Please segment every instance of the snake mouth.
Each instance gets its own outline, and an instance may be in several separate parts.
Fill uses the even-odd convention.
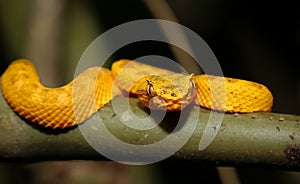
[[[177,111],[181,111],[183,109],[188,105],[189,105],[194,98],[195,96],[194,88],[193,90],[190,90],[184,97],[180,98],[166,99],[160,96],[151,96],[147,94],[140,95],[139,98],[142,104],[147,107],[154,110],[161,110],[171,112]]]

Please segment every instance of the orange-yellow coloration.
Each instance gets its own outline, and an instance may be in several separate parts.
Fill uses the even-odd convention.
[[[168,75],[172,73],[171,71],[164,69],[152,66],[137,62],[123,59],[113,63],[112,68],[112,73],[114,77],[115,81],[115,85],[119,87],[123,92],[129,92],[136,93],[131,90],[134,90],[134,86],[136,86],[136,82],[140,79],[148,75]]]
[[[131,88],[131,92],[137,95],[141,102],[146,106],[152,109],[162,110],[166,110],[170,112],[175,111],[180,111],[189,104],[192,100],[194,96],[194,85],[191,80],[192,80],[192,75],[187,76],[179,73],[172,73],[174,74],[162,75],[148,75],[144,77],[137,81],[133,87]]]
[[[120,91],[133,94],[139,98],[144,105],[151,107],[150,99],[154,104],[153,108],[167,109],[169,111],[180,110],[193,100],[193,93],[196,89],[197,98],[196,103],[204,107],[211,109],[230,112],[241,112],[270,111],[273,103],[273,97],[269,90],[264,86],[260,84],[243,80],[205,75],[193,76],[184,76],[181,74],[176,74],[167,70],[128,60],[120,60],[114,63],[111,71],[105,68],[95,67],[90,68],[81,74],[68,84],[58,88],[47,88],[40,83],[37,73],[34,67],[28,60],[22,59],[12,62],[2,76],[2,93],[5,98],[14,111],[24,118],[46,127],[59,128],[64,128],[73,126],[83,122],[106,104],[115,96],[120,94]],[[179,80],[178,75],[182,81]]]
[[[192,77],[195,82],[197,93],[197,98],[196,103],[203,107],[220,111],[224,111],[233,113],[236,112],[246,113],[247,112],[270,111],[272,107],[273,103],[273,97],[270,91],[266,87],[261,84],[249,81],[231,78],[220,77],[208,75],[200,75]]]
[[[61,128],[70,127],[82,122],[89,117],[100,108],[110,101],[112,97],[111,93],[113,78],[110,71],[106,69],[97,67],[90,68],[81,74],[69,84],[59,88],[48,88],[44,86],[39,82],[39,78],[33,65],[28,60],[17,60],[10,64],[8,68],[2,76],[2,91],[3,95],[13,110],[17,112],[21,116],[35,123],[37,123],[46,127]],[[76,111],[76,119],[74,113]],[[93,96],[95,98],[95,104]]]

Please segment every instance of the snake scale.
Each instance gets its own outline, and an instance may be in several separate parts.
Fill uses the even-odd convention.
[[[271,111],[273,103],[273,97],[268,88],[261,84],[245,80],[207,75],[184,75],[180,73],[175,73],[168,70],[144,64],[134,61],[122,59],[113,63],[111,70],[105,68],[95,67],[91,67],[79,75],[71,82],[61,87],[55,88],[50,88],[43,86],[40,82],[36,69],[30,61],[24,59],[20,59],[11,63],[3,74],[1,78],[3,96],[14,111],[24,118],[34,123],[40,124],[45,127],[60,128],[71,127],[83,122],[92,115],[112,100],[116,95],[120,95],[126,93],[138,98],[142,104],[152,109],[163,109],[169,111],[179,111],[187,105],[192,103],[210,109],[232,113],[236,112],[240,113],[264,111]],[[215,91],[222,90],[222,83],[226,88],[224,95],[212,95],[212,91],[211,87],[214,86]]]

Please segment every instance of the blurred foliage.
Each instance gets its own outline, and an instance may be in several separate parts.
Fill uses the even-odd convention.
[[[295,2],[283,3],[273,2],[269,4],[258,1],[214,1],[210,0],[204,1],[189,0],[189,1],[172,0],[168,2],[181,24],[191,29],[200,35],[209,45],[217,57],[226,76],[247,79],[260,82],[268,86],[274,94],[275,98],[274,107],[275,112],[300,114],[299,106],[300,102],[299,91],[299,79],[296,75],[299,61],[298,53],[300,40],[299,21],[299,13]],[[60,83],[65,83],[72,79],[74,69],[81,55],[92,40],[108,29],[129,21],[153,17],[143,1],[134,0],[118,1],[78,1],[66,1],[62,32],[62,38],[58,44],[63,46],[57,62],[60,76]],[[0,26],[1,70],[3,72],[8,63],[17,58],[26,56],[25,49],[29,29],[30,15],[32,6],[28,0],[27,2],[15,0],[8,1],[0,0]],[[126,46],[112,55],[110,62],[122,58],[132,59],[149,54],[163,55],[172,58],[172,55],[166,44],[141,42]],[[41,71],[42,79],[50,76],[45,77]]]
[[[300,41],[300,15],[296,1],[272,2],[253,1],[191,0],[170,0],[167,1],[182,25],[186,26],[200,35],[208,44],[214,52],[218,59],[226,76],[247,79],[259,82],[268,86],[274,94],[274,112],[300,114],[300,80],[297,76],[298,72]],[[61,50],[56,62],[60,83],[64,83],[72,79],[74,70],[81,55],[92,40],[108,29],[126,22],[139,19],[153,18],[152,14],[143,1],[137,0],[112,1],[80,0],[66,1],[63,18],[62,37],[56,44],[60,45]],[[31,16],[34,0],[24,1],[20,0],[0,1],[0,73],[2,73],[10,62],[16,58],[25,57],[30,34]],[[173,57],[166,44],[144,42],[128,45],[118,51],[111,57],[111,61],[122,58],[132,59],[149,54],[155,54]],[[180,171],[187,170],[192,166],[179,163]],[[170,177],[174,177],[173,170],[165,166],[169,173]],[[279,176],[272,176],[274,183]],[[37,63],[43,64],[44,60],[40,59]],[[256,171],[245,171],[251,175]],[[41,76],[47,78],[52,76]],[[41,74],[45,72],[39,70]]]

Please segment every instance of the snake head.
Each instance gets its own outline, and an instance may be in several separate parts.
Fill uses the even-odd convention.
[[[137,81],[132,88],[131,93],[136,94],[141,102],[147,107],[151,109],[173,111],[179,111],[181,110],[190,103],[194,96],[194,90],[195,86],[192,78],[193,74],[189,75],[185,75],[176,73],[177,74],[163,75],[152,75],[146,76]]]

